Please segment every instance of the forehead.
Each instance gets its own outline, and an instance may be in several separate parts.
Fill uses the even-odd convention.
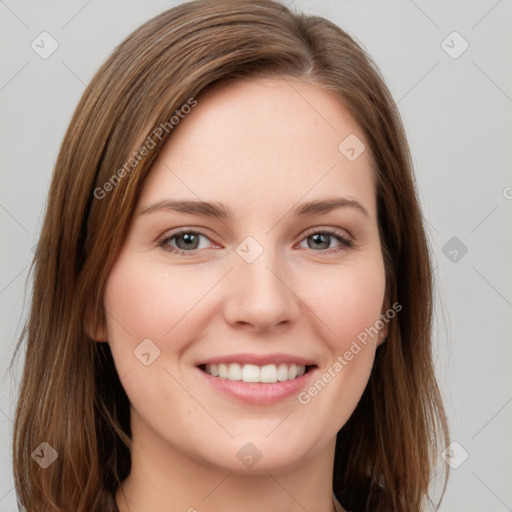
[[[141,203],[169,198],[213,200],[230,205],[238,212],[251,206],[278,209],[280,204],[290,205],[301,199],[305,201],[328,195],[343,195],[364,201],[368,210],[375,216],[374,180],[372,164],[368,151],[364,151],[354,160],[349,159],[343,151],[345,140],[358,140],[361,148],[367,145],[363,132],[338,96],[315,85],[291,78],[258,78],[239,80],[211,88],[197,98],[198,105],[181,121],[168,138],[153,165],[142,191]]]

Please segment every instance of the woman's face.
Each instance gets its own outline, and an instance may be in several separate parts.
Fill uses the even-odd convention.
[[[336,96],[296,79],[262,79],[237,81],[209,91],[197,98],[197,106],[181,121],[163,147],[148,176],[124,246],[108,278],[104,301],[108,321],[103,335],[111,347],[117,370],[131,403],[133,444],[143,452],[166,461],[165,454],[179,453],[198,462],[234,471],[283,470],[326,453],[331,458],[336,434],[351,415],[367,383],[380,335],[373,330],[384,310],[385,273],[378,230],[374,176],[363,133]],[[340,200],[340,207],[327,208],[316,202]],[[173,208],[170,202],[187,202]]]

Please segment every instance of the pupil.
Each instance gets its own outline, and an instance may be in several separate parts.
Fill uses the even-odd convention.
[[[178,240],[178,246],[182,245],[184,245],[179,243],[180,239],[185,241],[184,247],[180,247],[181,249],[186,248],[197,248],[190,245],[194,243],[194,241],[198,241],[193,239],[197,237],[194,234],[186,233],[180,236],[177,240]]]
[[[325,244],[327,245],[327,247],[323,247],[321,248],[326,248],[328,247],[329,243],[328,242],[326,243],[325,241],[328,237],[330,235],[318,234],[314,234],[316,235],[312,235],[312,237],[316,243]],[[322,242],[321,238],[325,240]],[[319,239],[320,237],[320,241]],[[318,249],[318,246],[317,247]]]

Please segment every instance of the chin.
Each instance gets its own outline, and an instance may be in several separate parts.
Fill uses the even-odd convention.
[[[212,453],[214,442],[210,443],[200,455],[201,459],[209,465],[214,466],[225,471],[231,471],[244,474],[273,473],[285,472],[292,469],[302,463],[308,452],[308,447],[304,442],[304,437],[291,440],[286,440],[277,435],[272,439],[272,434],[265,439],[265,435],[255,436],[248,435],[231,439],[225,443],[216,443],[216,452]]]

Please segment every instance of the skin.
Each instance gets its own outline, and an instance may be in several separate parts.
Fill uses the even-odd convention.
[[[198,104],[175,129],[156,160],[145,183],[128,236],[107,281],[104,299],[108,322],[95,337],[110,344],[117,370],[130,401],[133,441],[131,474],[115,495],[121,512],[160,512],[172,510],[220,512],[278,510],[283,512],[334,511],[331,485],[336,434],[353,412],[367,384],[380,336],[369,337],[367,345],[307,404],[301,404],[295,395],[272,405],[244,404],[215,390],[194,365],[200,359],[241,352],[264,354],[282,352],[313,359],[317,363],[316,378],[320,378],[366,327],[373,326],[385,309],[385,272],[378,230],[374,175],[368,151],[352,162],[337,149],[341,141],[353,133],[368,147],[361,130],[337,96],[297,79],[263,78],[232,82],[209,90],[198,98]],[[233,211],[233,218],[220,219],[166,210],[140,214],[148,205],[167,198],[221,202]],[[290,211],[296,204],[336,195],[359,201],[368,215],[353,207],[345,207],[311,217],[291,218]],[[181,226],[202,232],[193,255],[174,254],[157,245],[159,240]],[[161,353],[148,367],[134,357],[134,349],[148,337]],[[235,250],[250,235],[264,251],[253,263],[247,263]],[[241,463],[236,453],[251,441],[263,455],[251,468]],[[354,242],[347,248],[333,236],[316,242],[310,236],[332,227]],[[179,236],[166,245],[187,250]]]

